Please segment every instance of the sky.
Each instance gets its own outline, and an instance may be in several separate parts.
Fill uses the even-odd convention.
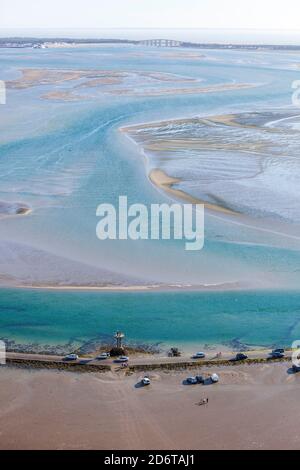
[[[294,0],[83,0],[0,0],[0,28],[142,28],[200,28],[225,29],[229,28],[266,30],[265,29],[300,30],[300,0]]]

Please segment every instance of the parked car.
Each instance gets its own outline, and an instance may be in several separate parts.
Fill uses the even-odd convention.
[[[281,348],[276,348],[278,349],[274,349],[272,352],[273,355],[273,353],[278,354],[276,353],[280,354],[284,354],[285,352],[285,350]]]
[[[205,380],[203,376],[196,375],[198,376],[194,377],[196,378],[198,384],[203,384]]]
[[[216,374],[212,374],[210,378],[211,378],[212,383],[218,383],[219,381],[219,376]]]
[[[235,360],[238,361],[242,361],[248,359],[248,356],[246,354],[242,353],[238,353],[236,356]]]
[[[142,384],[145,386],[149,386],[151,383],[150,379],[149,378],[145,376],[142,380]]]
[[[198,352],[194,354],[192,358],[195,359],[202,359],[206,357],[204,352]]]
[[[64,359],[66,361],[77,361],[79,358],[80,357],[76,354],[71,354],[67,355]]]
[[[188,384],[192,384],[193,385],[198,383],[198,382],[196,377],[188,377],[187,380],[186,380]]]
[[[284,353],[273,351],[272,350],[271,357],[274,358],[282,358],[284,357]]]
[[[109,358],[110,357],[110,353],[109,353],[103,352],[105,353],[102,353],[98,356],[95,358],[98,360],[104,360]]]
[[[116,358],[116,362],[121,363],[127,363],[129,360],[130,359],[126,356],[120,356],[117,360]]]

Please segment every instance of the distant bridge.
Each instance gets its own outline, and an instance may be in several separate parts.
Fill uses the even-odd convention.
[[[181,47],[183,43],[179,41],[168,39],[150,39],[148,40],[139,41],[138,43],[139,45],[157,47]]]

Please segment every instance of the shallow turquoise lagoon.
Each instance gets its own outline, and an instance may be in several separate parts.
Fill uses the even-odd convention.
[[[224,345],[234,340],[251,345],[269,346],[274,345],[291,345],[292,341],[300,338],[300,293],[267,291],[254,292],[163,292],[129,293],[52,291],[1,289],[0,294],[0,336],[19,343],[62,344],[73,342],[81,344],[95,339],[104,340],[110,339],[113,332],[119,329],[125,331],[128,342],[156,344],[160,343],[162,348],[171,344],[185,346],[187,350],[195,344]]]

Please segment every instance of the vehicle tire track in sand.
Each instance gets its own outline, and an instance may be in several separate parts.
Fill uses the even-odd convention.
[[[154,447],[165,448],[173,448],[174,444],[168,435],[161,428],[143,405],[135,393],[143,392],[141,390],[137,390],[132,393],[131,387],[126,386],[122,380],[119,380],[116,389],[117,398],[115,412],[119,420],[122,431],[122,438],[127,448],[134,448],[145,449],[149,448],[149,440],[155,443]]]

